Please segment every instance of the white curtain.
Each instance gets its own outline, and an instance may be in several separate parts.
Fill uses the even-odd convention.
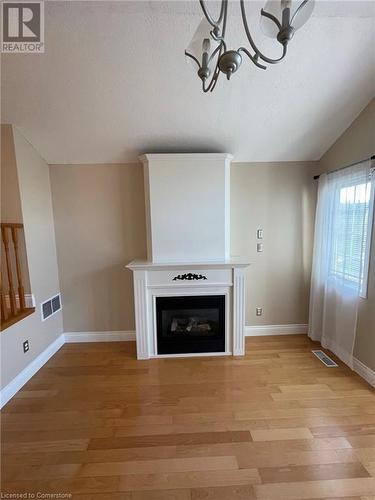
[[[316,216],[310,301],[309,336],[314,340],[320,341],[322,345],[332,351],[347,364],[352,367],[353,352],[357,322],[357,314],[360,295],[366,292],[365,262],[366,258],[366,242],[370,232],[369,215],[370,200],[372,196],[371,181],[371,162],[367,161],[354,166],[320,176]]]

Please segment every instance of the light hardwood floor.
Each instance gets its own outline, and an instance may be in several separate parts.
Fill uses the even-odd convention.
[[[75,500],[164,500],[335,499],[375,500],[375,396],[372,388],[340,362],[338,368],[326,368],[310,351],[317,347],[304,336],[247,338],[247,355],[243,358],[207,358],[136,361],[134,343],[66,344],[4,408],[2,414],[2,492],[69,493]]]

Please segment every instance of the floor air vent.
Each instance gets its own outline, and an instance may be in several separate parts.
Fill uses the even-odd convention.
[[[42,321],[44,321],[57,312],[62,309],[61,302],[61,298],[60,293],[59,293],[41,304],[41,313]]]
[[[312,352],[322,363],[328,367],[337,367],[338,365],[326,354],[321,350],[312,350]]]

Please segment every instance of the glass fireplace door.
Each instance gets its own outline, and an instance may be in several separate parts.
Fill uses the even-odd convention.
[[[225,352],[225,295],[209,295],[205,296],[156,297],[157,349],[158,354],[197,353],[216,352]]]

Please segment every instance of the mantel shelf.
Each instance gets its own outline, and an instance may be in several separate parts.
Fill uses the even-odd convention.
[[[251,264],[243,259],[234,258],[229,260],[221,261],[192,262],[180,262],[156,263],[145,260],[132,260],[126,267],[132,270],[157,270],[180,269],[224,269],[243,268],[247,267]]]

